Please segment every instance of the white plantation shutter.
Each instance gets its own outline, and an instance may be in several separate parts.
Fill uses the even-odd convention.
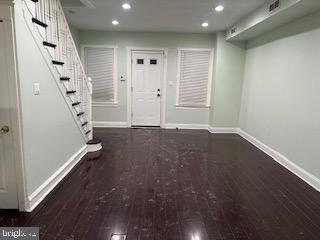
[[[88,76],[92,78],[93,92],[92,99],[93,97],[93,102],[100,103],[116,103],[115,90],[115,48],[97,47],[84,47],[84,59],[87,77]]]
[[[209,106],[210,100],[212,73],[213,50],[198,50],[181,49],[179,52],[179,61],[177,87],[177,106],[201,107],[205,107]]]

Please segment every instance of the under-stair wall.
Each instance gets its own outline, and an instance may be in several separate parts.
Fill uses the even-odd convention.
[[[60,83],[60,77],[59,73],[51,61],[50,56],[42,44],[36,34],[36,29],[31,20],[30,16],[25,13],[26,9],[22,0],[16,0],[14,6],[16,41],[16,47],[17,65],[20,88],[20,93],[22,124],[26,193],[26,210],[31,211],[54,187],[72,168],[81,158],[86,152],[86,143],[90,138],[90,134],[86,134],[86,131],[91,131],[90,126],[86,128],[81,128],[83,122],[78,115],[79,109],[72,105],[73,99],[68,97],[64,83]],[[33,90],[36,83],[40,84],[40,94],[36,95]]]

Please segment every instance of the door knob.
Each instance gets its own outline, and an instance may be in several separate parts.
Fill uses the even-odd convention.
[[[9,128],[8,126],[3,126],[0,131],[0,132],[6,134],[4,133],[8,133],[10,129]]]
[[[160,94],[158,92],[157,96],[160,97]]]

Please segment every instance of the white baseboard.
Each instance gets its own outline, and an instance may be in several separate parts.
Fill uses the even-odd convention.
[[[315,189],[320,192],[320,179],[319,179],[291,161],[286,157],[280,153],[263,143],[246,132],[240,129],[239,128],[238,134],[245,139],[264,152],[271,157],[280,164],[286,168],[304,181]]]
[[[100,128],[127,128],[127,122],[106,122],[96,121],[91,122],[93,123],[93,127]]]
[[[209,126],[208,129],[209,132],[215,134],[237,134],[238,132],[238,128],[218,128]]]
[[[202,124],[184,124],[170,123],[166,123],[164,127],[166,129],[177,129],[175,128],[182,129],[201,129],[206,130],[208,129],[208,125]]]
[[[27,198],[26,206],[26,210],[27,212],[31,212],[58,184],[73,168],[82,158],[87,152],[87,147],[86,145],[82,147],[82,148],[69,158],[69,160],[63,165],[51,176],[39,187],[29,196]]]

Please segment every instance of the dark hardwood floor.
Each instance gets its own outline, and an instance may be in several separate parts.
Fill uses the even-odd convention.
[[[58,187],[32,213],[20,213],[13,211],[0,211],[0,226],[40,226],[41,239],[92,239],[97,240],[110,239],[112,233],[126,233],[128,240],[142,240],[146,239],[163,240],[262,240],[320,240],[320,194],[259,150],[237,135],[214,135],[204,131],[180,130],[112,129],[96,129],[94,134],[103,140],[103,150],[100,156],[87,155]]]

